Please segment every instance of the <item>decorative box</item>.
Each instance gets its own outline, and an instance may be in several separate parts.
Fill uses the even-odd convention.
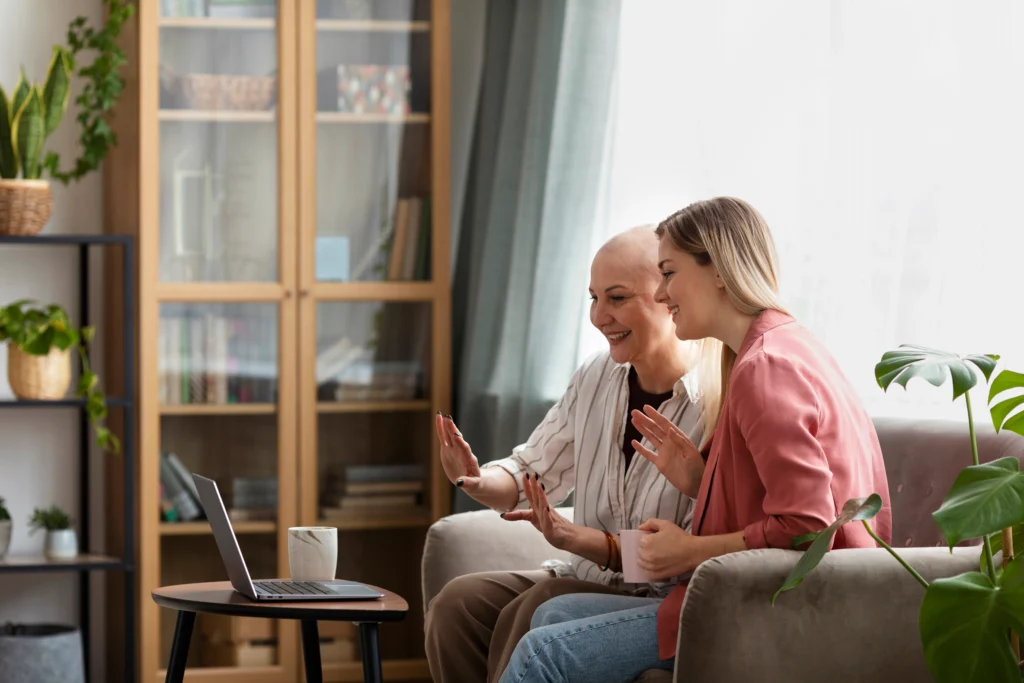
[[[338,111],[349,113],[370,113],[396,115],[402,115],[410,112],[410,96],[411,85],[408,65],[339,65],[337,69]]]

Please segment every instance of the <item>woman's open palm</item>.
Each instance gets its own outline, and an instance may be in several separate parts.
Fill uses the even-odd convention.
[[[705,466],[699,451],[681,430],[673,423],[648,404],[643,411],[632,410],[632,422],[646,439],[656,448],[654,452],[636,440],[632,442],[637,452],[654,464],[657,468],[678,490],[692,498],[697,496]]]
[[[451,417],[443,416],[438,412],[435,419],[435,426],[440,444],[440,457],[443,469],[451,482],[471,493],[480,486],[480,469],[478,460],[473,454],[469,445],[463,438]]]

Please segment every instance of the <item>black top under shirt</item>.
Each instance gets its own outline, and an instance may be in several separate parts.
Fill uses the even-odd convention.
[[[630,366],[628,378],[628,405],[626,427],[624,436],[623,449],[625,457],[625,469],[627,470],[635,452],[632,440],[642,441],[642,436],[637,428],[633,425],[631,414],[634,409],[643,411],[644,405],[650,405],[656,409],[673,396],[673,391],[659,394],[649,393],[640,387],[635,369]]]

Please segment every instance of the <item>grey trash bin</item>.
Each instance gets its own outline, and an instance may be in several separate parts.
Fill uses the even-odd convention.
[[[26,625],[5,624],[0,626],[0,680],[4,683],[84,683],[84,662],[81,632],[76,627],[50,624]]]

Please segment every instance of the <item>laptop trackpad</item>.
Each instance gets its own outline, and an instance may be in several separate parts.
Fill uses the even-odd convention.
[[[361,584],[347,581],[325,581],[318,583],[339,598],[354,599],[377,599],[383,597],[382,593],[367,587]]]

